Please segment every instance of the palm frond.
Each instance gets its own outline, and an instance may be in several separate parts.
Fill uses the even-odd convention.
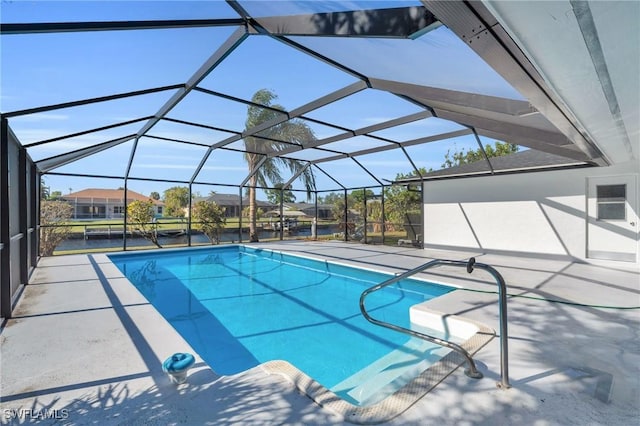
[[[280,122],[254,135],[244,137],[245,151],[244,157],[247,162],[250,176],[248,191],[249,197],[249,231],[250,241],[258,241],[256,222],[256,185],[264,187],[274,187],[283,182],[281,169],[286,168],[294,175],[300,174],[297,178],[302,180],[307,191],[307,199],[310,199],[311,191],[315,189],[315,177],[310,167],[305,168],[307,163],[302,161],[269,156],[265,161],[261,162],[265,155],[277,153],[294,144],[302,146],[316,140],[313,130],[303,121],[299,119],[292,119],[286,120],[285,110],[281,105],[271,103],[278,97],[274,93],[266,89],[260,89],[251,99],[255,103],[269,108],[252,105],[248,107],[245,125],[245,131],[268,122]]]
[[[254,153],[267,154],[273,154],[290,147],[292,143],[302,146],[316,139],[314,132],[303,120],[294,118],[280,123],[262,131],[253,136],[249,136],[244,139],[245,149],[250,152],[244,153],[251,172],[259,162],[259,155]],[[271,108],[264,108],[254,105],[249,105],[245,125],[247,130],[266,122],[278,118],[283,118],[281,113],[275,110],[284,110],[283,106],[272,103],[277,99],[277,95],[266,89],[262,89],[254,94],[252,101]],[[297,173],[305,167],[306,163],[301,161],[274,157],[270,157],[260,168],[256,174],[256,182],[261,186],[267,187],[283,181],[281,170],[283,166],[293,174]],[[308,168],[299,177],[304,184],[309,196],[310,192],[315,189],[315,177],[312,169]]]

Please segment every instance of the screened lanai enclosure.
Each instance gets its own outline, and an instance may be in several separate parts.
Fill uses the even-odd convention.
[[[12,298],[39,257],[41,201],[49,197],[65,201],[74,208],[73,220],[66,223],[87,242],[95,219],[113,219],[95,226],[93,232],[109,232],[109,245],[120,250],[139,248],[138,239],[127,231],[131,222],[125,207],[141,193],[145,198],[178,187],[187,188],[186,216],[161,228],[181,235],[165,245],[203,245],[190,209],[198,200],[227,198],[227,242],[247,242],[250,220],[241,213],[249,207],[260,209],[260,238],[334,238],[365,243],[421,245],[423,185],[407,182],[437,177],[440,170],[455,164],[455,153],[475,153],[472,176],[497,173],[492,162],[496,141],[515,150],[544,154],[546,168],[600,166],[612,163],[589,136],[593,131],[575,116],[516,44],[513,37],[495,17],[505,5],[499,2],[365,1],[228,1],[182,2],[69,2],[64,4],[19,2],[2,4],[2,104],[0,161],[1,285],[2,316],[10,315]],[[156,231],[167,215],[167,200],[156,200]],[[520,165],[511,171],[542,166],[534,162]],[[586,17],[580,31],[592,31]],[[294,223],[301,229],[296,233],[287,228]],[[588,5],[581,16],[591,16]]]

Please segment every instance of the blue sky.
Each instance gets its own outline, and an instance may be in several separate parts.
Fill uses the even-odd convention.
[[[0,110],[4,112],[185,82],[234,31],[234,27],[18,35],[1,36]],[[295,38],[299,42],[370,76],[450,89],[521,99],[519,95],[449,31],[442,27],[415,40]],[[201,87],[246,99],[263,87],[278,94],[278,102],[287,109],[293,109],[354,82],[355,78],[303,53],[267,37],[251,36],[201,83]],[[106,20],[183,19],[234,17],[234,13],[225,2],[211,1],[181,2],[160,1],[122,2],[40,2],[4,1],[1,5],[1,22],[28,22]],[[166,92],[60,110],[11,119],[9,124],[24,144],[155,114],[173,92]],[[418,107],[390,94],[370,89],[307,114],[308,116],[353,129],[420,111]],[[143,138],[136,153],[130,176],[187,180],[205,152],[204,148]],[[193,92],[167,116],[240,131],[244,128],[246,109],[244,105]],[[411,5],[418,2],[303,2],[242,2],[254,16],[271,15],[276,7],[289,14],[314,11],[345,10],[361,5],[380,7]],[[60,168],[60,172],[106,175],[122,175],[133,144],[129,143]],[[239,184],[247,173],[241,154],[217,151],[207,161],[197,181]],[[37,160],[135,132],[144,124],[139,122],[128,126],[29,149],[30,156]],[[407,148],[418,167],[439,168],[448,149],[478,146],[473,138],[463,138]],[[399,149],[357,158],[380,179],[393,179],[397,173],[411,172],[411,166]],[[458,125],[433,118],[378,132],[379,136],[402,141],[459,129]],[[226,138],[229,134],[161,121],[149,134],[211,144]],[[322,163],[322,167],[347,186],[373,185],[376,181],[347,159],[334,164]],[[123,181],[49,176],[46,181],[50,188],[64,193],[90,187],[119,187]],[[338,150],[356,151],[381,143],[362,137],[326,146]],[[160,192],[173,185],[131,181],[128,187],[141,193]],[[318,138],[332,136],[337,130],[310,123]],[[338,189],[337,185],[318,173],[318,189]],[[211,187],[218,192],[237,192],[233,188]],[[303,159],[312,159],[318,153],[307,153]],[[203,186],[200,193],[207,193],[209,187]]]

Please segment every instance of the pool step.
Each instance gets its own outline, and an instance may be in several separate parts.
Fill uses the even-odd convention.
[[[389,353],[331,388],[332,391],[341,397],[357,405],[369,405],[381,400],[407,383],[442,357],[442,348],[424,340],[412,338],[401,347]]]

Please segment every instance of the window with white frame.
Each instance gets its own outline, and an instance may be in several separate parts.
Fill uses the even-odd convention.
[[[626,202],[626,184],[617,184],[613,185],[597,185],[597,220],[626,220],[626,210],[625,206]]]

